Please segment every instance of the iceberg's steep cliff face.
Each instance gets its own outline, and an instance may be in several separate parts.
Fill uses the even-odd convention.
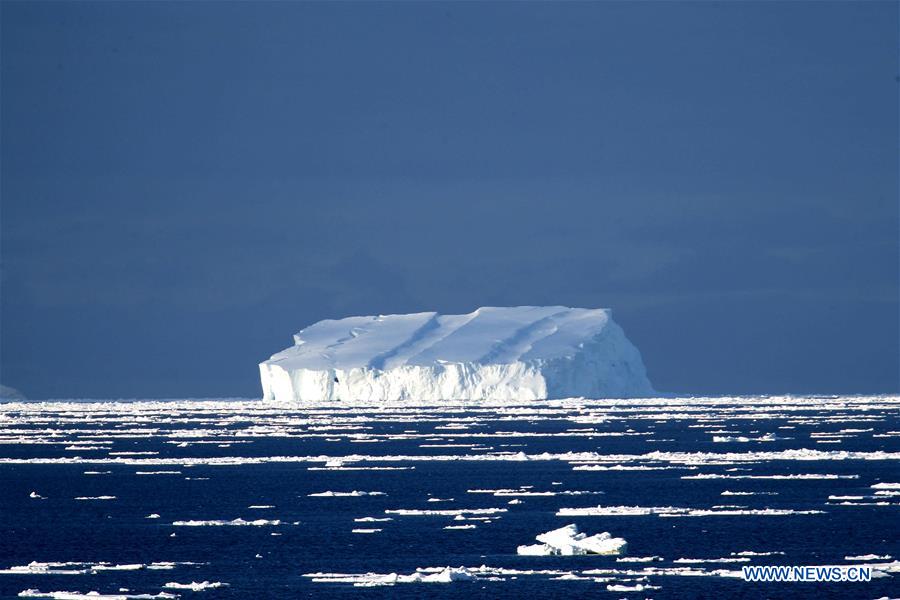
[[[464,315],[442,315],[432,312],[403,315],[370,316],[321,321],[293,335],[295,344],[259,364],[264,398],[287,403],[333,401],[347,402],[470,400],[521,401],[582,396],[596,398],[648,396],[654,394],[639,352],[605,309],[577,309],[562,307],[484,307]]]

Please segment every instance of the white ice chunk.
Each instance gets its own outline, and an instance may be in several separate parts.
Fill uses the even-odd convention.
[[[175,526],[190,526],[194,527],[201,526],[276,526],[281,524],[281,520],[270,520],[260,519],[247,521],[241,518],[237,518],[229,521],[223,520],[198,520],[176,521],[172,523]]]
[[[215,589],[229,586],[229,583],[217,582],[210,582],[206,580],[202,582],[192,582],[183,584],[175,582],[169,582],[163,585],[163,588],[170,589],[181,589],[196,592],[204,591],[208,589]]]
[[[627,542],[621,538],[614,538],[610,533],[606,532],[590,536],[579,531],[575,523],[536,536],[536,540],[542,544],[519,546],[516,552],[521,555],[580,555],[589,554],[618,555],[624,553],[627,547]]]

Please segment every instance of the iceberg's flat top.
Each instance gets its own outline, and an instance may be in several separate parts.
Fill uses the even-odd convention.
[[[273,356],[270,362],[292,369],[347,369],[360,367],[383,370],[404,366],[422,366],[440,363],[506,364],[540,359],[545,360],[576,355],[584,343],[599,334],[611,320],[608,309],[521,306],[517,307],[483,307],[464,315],[442,315],[435,312],[357,317],[321,321],[294,334],[295,345]]]

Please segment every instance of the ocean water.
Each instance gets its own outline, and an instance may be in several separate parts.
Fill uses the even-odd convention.
[[[305,597],[559,598],[586,595],[603,598],[877,598],[900,595],[900,396],[871,397],[774,397],[609,401],[565,400],[517,406],[321,407],[275,407],[252,401],[78,402],[0,404],[0,598],[69,592],[74,599],[93,591],[113,597],[282,598]],[[589,535],[606,531],[629,542],[624,556],[518,556],[516,546],[535,543],[534,536],[573,523]],[[870,583],[749,583],[740,578],[742,565],[872,565],[876,576]],[[173,586],[207,582],[202,592]],[[458,581],[418,582],[422,578],[451,579],[448,565]]]

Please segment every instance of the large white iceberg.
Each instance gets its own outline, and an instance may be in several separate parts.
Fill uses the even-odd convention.
[[[605,309],[524,306],[520,307],[484,307],[464,315],[443,315],[433,312],[398,315],[365,316],[321,321],[294,334],[294,345],[276,354],[259,365],[264,398],[284,403],[331,401],[341,402],[470,400],[517,401],[573,397],[609,398],[644,397],[654,394],[639,352]]]

